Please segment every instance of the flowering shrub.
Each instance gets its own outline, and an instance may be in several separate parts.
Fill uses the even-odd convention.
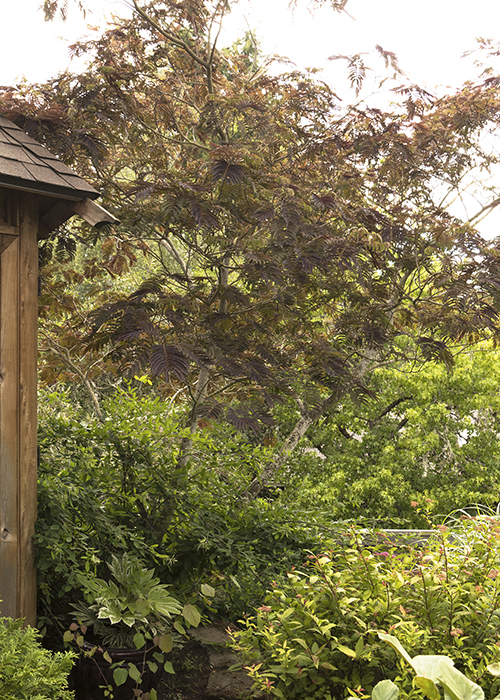
[[[355,696],[366,697],[379,680],[397,678],[403,699],[412,693],[412,680],[407,669],[400,666],[393,651],[379,640],[378,631],[394,634],[414,654],[446,654],[453,660],[457,668],[475,682],[481,681],[487,697],[494,697],[500,685],[499,680],[486,674],[487,665],[500,660],[500,521],[493,519],[467,519],[453,532],[441,527],[424,549],[392,544],[382,532],[370,534],[371,546],[366,533],[353,529],[325,555],[318,557],[311,555],[303,570],[289,573],[286,583],[273,589],[255,615],[244,622],[244,629],[234,635],[234,646],[243,656],[250,674],[258,687],[280,698],[326,700]]]

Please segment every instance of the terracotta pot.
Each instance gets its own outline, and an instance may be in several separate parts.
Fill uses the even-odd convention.
[[[152,646],[145,650],[107,648],[101,651],[97,648],[92,657],[88,657],[83,654],[79,657],[72,671],[70,678],[71,687],[75,692],[75,700],[110,700],[104,694],[104,687],[107,683],[112,687],[114,700],[135,700],[134,690],[138,688],[145,693],[156,687],[160,681],[163,671],[163,664],[159,663],[153,658],[153,654],[159,651],[157,647]],[[113,681],[113,667],[102,657],[105,650],[110,655],[113,664],[117,663],[127,668],[128,663],[135,664],[142,676],[139,685],[130,676],[125,683],[116,687]],[[156,672],[150,670],[147,661],[157,662],[158,668]],[[84,649],[90,651],[93,646],[85,642]]]

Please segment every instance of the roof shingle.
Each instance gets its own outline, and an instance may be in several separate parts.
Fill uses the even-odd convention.
[[[27,190],[66,199],[79,200],[86,198],[94,199],[98,197],[98,192],[83,179],[62,163],[48,150],[20,129],[7,118],[0,116],[0,186]]]

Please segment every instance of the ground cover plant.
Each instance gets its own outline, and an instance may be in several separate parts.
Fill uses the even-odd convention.
[[[243,631],[235,634],[235,648],[246,657],[247,668],[259,687],[276,697],[325,699],[368,695],[380,680],[397,678],[402,698],[413,694],[412,675],[397,663],[395,654],[377,637],[380,631],[392,634],[414,655],[442,654],[450,657],[458,670],[483,688],[487,697],[494,697],[499,688],[499,680],[487,673],[487,666],[500,660],[500,641],[499,520],[494,519],[467,519],[453,536],[444,527],[436,531],[436,539],[421,550],[406,546],[394,547],[387,541],[376,544],[382,533],[367,541],[367,533],[355,528],[323,556],[310,555],[308,565],[290,573],[286,582],[274,587],[253,616],[245,621]]]

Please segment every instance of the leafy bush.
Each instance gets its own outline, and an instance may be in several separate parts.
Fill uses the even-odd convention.
[[[0,618],[0,697],[4,700],[71,700],[74,694],[67,689],[67,678],[73,664],[73,659],[75,655],[71,652],[53,654],[40,645],[38,631],[30,627],[23,629],[21,620],[13,620],[9,618]]]
[[[126,385],[103,401],[105,420],[100,422],[71,396],[68,388],[41,392],[39,437],[41,452],[39,475],[39,504],[36,539],[39,575],[39,622],[52,637],[53,646],[67,628],[72,601],[84,598],[80,575],[110,577],[105,562],[128,553],[141,560],[148,569],[154,568],[162,584],[174,584],[177,596],[186,600],[206,582],[218,591],[206,612],[236,619],[257,605],[271,584],[292,566],[301,564],[307,550],[322,551],[322,532],[330,526],[320,514],[283,504],[281,499],[247,501],[245,491],[268,452],[226,428],[213,427],[194,435],[191,463],[182,468],[177,461],[180,442],[186,433],[182,425],[182,414],[169,408],[160,397],[140,396],[134,388]]]
[[[80,623],[87,627],[91,626],[94,635],[98,642],[108,647],[123,648],[142,648],[148,640],[161,636],[167,636],[172,626],[172,616],[180,614],[183,610],[180,602],[167,591],[167,587],[159,583],[159,579],[154,576],[154,571],[143,568],[140,563],[125,554],[119,560],[114,556],[108,565],[112,577],[110,581],[97,578],[90,578],[84,581],[87,602],[80,601],[74,605],[73,610]],[[65,641],[72,641],[72,635],[65,635]]]
[[[101,424],[82,407],[70,401],[66,390],[41,393],[39,433],[40,455],[36,544],[39,576],[39,621],[42,629],[56,626],[56,636],[60,638],[66,626],[65,617],[69,610],[71,601],[83,597],[79,578],[82,573],[107,575],[105,563],[112,556],[130,552],[152,567],[158,560],[157,548],[169,526],[175,508],[176,486],[186,476],[177,470],[173,457],[171,433],[176,423],[173,416],[165,415],[165,409],[159,398],[139,399],[133,389],[121,389],[105,403],[106,419]]]
[[[377,631],[395,632],[402,643],[418,654],[445,654],[451,658],[458,669],[483,686],[492,697],[499,686],[498,680],[485,677],[487,665],[500,659],[500,521],[494,519],[466,520],[458,532],[437,531],[437,538],[421,551],[403,545],[397,548],[387,541],[382,545],[374,543],[384,537],[383,533],[374,534],[369,548],[366,533],[352,529],[344,542],[337,542],[328,554],[319,557],[311,555],[305,570],[289,572],[287,582],[271,591],[255,615],[245,621],[244,629],[235,635],[234,646],[243,655],[258,686],[281,698],[327,700],[370,692],[379,680],[399,678],[403,697],[412,693],[412,680],[407,669],[397,667],[394,655],[378,638]]]

